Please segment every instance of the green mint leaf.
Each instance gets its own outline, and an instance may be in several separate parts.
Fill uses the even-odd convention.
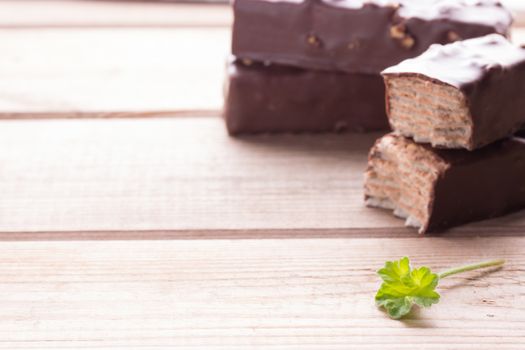
[[[435,290],[439,281],[446,277],[458,274],[483,268],[500,268],[506,263],[502,259],[486,261],[457,267],[444,271],[439,274],[432,273],[428,267],[422,267],[415,269],[411,269],[409,259],[405,257],[397,261],[386,262],[384,267],[378,271],[378,275],[384,280],[375,296],[376,304],[380,307],[384,307],[390,316],[395,319],[399,319],[408,314],[414,305],[422,307],[430,307],[431,305],[439,302],[440,296]]]
[[[415,269],[411,269],[409,259],[405,257],[397,261],[386,262],[384,267],[378,271],[378,275],[384,280],[375,297],[376,303],[379,307],[384,307],[391,318],[398,319],[409,313],[414,304],[423,307],[429,307],[433,304],[438,303],[440,296],[435,290],[439,280],[438,275],[434,273],[427,267],[422,267]]]

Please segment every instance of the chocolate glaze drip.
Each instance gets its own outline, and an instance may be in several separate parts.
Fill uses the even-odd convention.
[[[334,70],[363,73],[376,73],[405,59],[417,56],[434,43],[444,43],[496,33],[507,35],[512,21],[510,14],[497,1],[487,0],[472,1],[432,0],[404,0],[395,2],[383,0],[364,1],[360,0],[286,0],[282,1],[264,0],[234,0],[234,16],[232,51],[238,57],[315,69]]]

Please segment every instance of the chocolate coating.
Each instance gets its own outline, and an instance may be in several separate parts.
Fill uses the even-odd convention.
[[[369,206],[395,210],[395,214],[407,218],[406,225],[418,227],[420,233],[441,231],[448,228],[472,222],[501,216],[514,211],[525,209],[525,139],[516,137],[504,139],[476,151],[440,149],[434,148],[427,144],[416,143],[411,139],[392,133],[384,136],[378,140],[370,152],[368,167],[365,178],[365,200]]]
[[[465,96],[473,127],[473,133],[471,137],[471,149],[478,148],[500,139],[510,136],[519,130],[525,123],[525,49],[514,45],[500,35],[493,34],[484,37],[467,40],[447,45],[433,45],[423,54],[418,57],[406,60],[395,66],[386,69],[382,74],[386,76],[416,76],[423,77],[433,82],[452,86],[460,90]]]
[[[249,65],[236,61],[228,63],[228,73],[225,96],[224,116],[228,132],[233,135],[247,133],[298,132],[364,131],[387,130],[389,126],[385,111],[384,98],[384,86],[381,76],[377,74],[349,74],[334,72],[314,71],[279,65],[266,65],[251,61]]]
[[[233,0],[234,16],[232,51],[237,57],[314,69],[333,70],[362,73],[378,73],[384,69],[401,61],[422,54],[432,43],[444,43],[496,33],[507,35],[512,21],[510,14],[497,1],[487,0],[472,1],[468,0],[401,0],[396,2],[381,0],[366,1],[362,0]]]
[[[517,210],[525,208],[525,139],[513,138],[497,142],[489,146],[472,152],[460,150],[435,150],[436,154],[450,165],[448,169],[443,173],[435,184],[435,188],[432,214],[429,221],[428,231],[434,231],[474,221],[497,217]]]

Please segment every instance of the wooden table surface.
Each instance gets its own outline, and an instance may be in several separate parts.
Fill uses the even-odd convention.
[[[386,212],[363,208],[361,186],[367,151],[377,135],[290,135],[229,138],[219,117],[224,60],[228,53],[230,14],[226,7],[153,3],[42,1],[0,1],[0,250],[0,349],[175,349],[525,349],[525,212],[462,227],[438,236],[420,237]],[[373,295],[380,282],[374,272],[387,260],[407,256],[434,269],[490,258],[508,259],[504,269],[482,273],[470,273],[445,280],[440,287],[442,302],[400,321],[392,321],[374,306]],[[517,29],[514,40],[525,42],[524,30]]]

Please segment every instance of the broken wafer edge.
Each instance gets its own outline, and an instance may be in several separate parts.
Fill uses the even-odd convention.
[[[403,137],[388,134],[377,141],[369,154],[369,162],[365,177],[365,204],[370,207],[392,210],[395,216],[405,219],[405,226],[417,228],[419,233],[423,234],[427,231],[433,203],[435,183],[448,166],[444,161],[428,150]]]

